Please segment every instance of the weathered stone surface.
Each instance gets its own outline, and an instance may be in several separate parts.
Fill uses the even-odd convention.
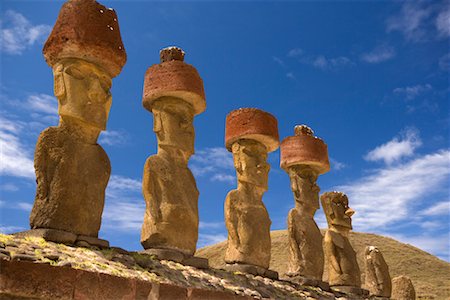
[[[184,62],[184,53],[180,48],[174,47],[169,47],[160,51],[161,63],[151,66],[146,72],[144,82],[143,101],[143,105],[147,110],[152,111],[155,101],[163,97],[167,97],[178,98],[184,101],[193,108],[194,115],[202,113],[206,108],[205,94],[202,80],[196,69],[191,65]]]
[[[226,116],[225,138],[225,145],[228,150],[232,152],[232,145],[237,141],[241,139],[247,139],[257,141],[262,144],[267,148],[267,152],[271,152],[278,149],[279,143],[278,124],[276,119],[273,115],[256,108],[243,108],[232,111]]]
[[[188,300],[188,293],[187,289],[182,287],[178,287],[166,284],[154,284],[150,293],[148,297],[148,300],[170,300],[175,299],[184,300]]]
[[[40,237],[53,242],[67,244],[74,244],[75,241],[77,237],[77,235],[71,232],[66,231],[62,230],[50,229],[44,229],[40,228],[42,229],[33,229],[26,231],[13,234],[18,237],[24,237],[28,236],[35,237]]]
[[[296,275],[298,276],[288,276],[290,277],[286,279],[292,282],[294,282],[300,285],[307,286],[320,287],[321,289],[325,291],[329,291],[330,289],[330,287],[328,283],[321,280],[300,276]]]
[[[365,250],[365,289],[369,290],[371,296],[387,297],[388,299],[391,295],[392,287],[391,282],[391,278],[389,272],[389,268],[382,254],[378,248],[373,246],[367,246]]]
[[[290,258],[288,276],[301,276],[321,281],[323,273],[324,257],[322,245],[322,235],[314,219],[314,215],[319,206],[319,194],[320,188],[316,185],[317,174],[314,170],[306,166],[293,166],[288,169],[288,173],[291,181],[291,188],[293,192],[295,200],[295,207],[289,211],[287,223],[288,225]]]
[[[157,257],[160,260],[167,260],[174,261],[180,263],[184,265],[192,266],[201,269],[205,269],[209,267],[208,260],[204,258],[187,255],[177,250],[167,249],[150,248],[143,251],[140,251],[140,253]]]
[[[399,276],[392,279],[392,288],[391,299],[396,300],[414,300],[416,299],[416,295],[414,287],[410,278],[406,276]]]
[[[193,256],[188,256],[190,257],[185,257],[183,261],[182,260],[182,264],[195,267],[199,269],[206,269],[209,267],[208,260],[209,259]]]
[[[76,242],[81,241],[87,242],[90,246],[95,246],[101,248],[108,248],[109,246],[109,242],[105,240],[93,237],[82,235],[78,235],[77,238]]]
[[[116,13],[113,9],[107,8],[96,1],[74,0],[68,0],[62,7],[55,25],[44,46],[43,53],[48,64],[52,66],[61,59],[77,57],[97,65],[101,65],[109,74],[113,78],[119,74],[126,61],[126,54],[124,46],[122,42]]]
[[[195,252],[198,235],[198,198],[199,194],[195,180],[188,166],[188,160],[194,153],[194,144],[195,134],[193,124],[194,115],[204,110],[205,102],[202,82],[195,69],[181,61],[169,61],[150,67],[145,77],[143,105],[154,114],[154,129],[158,142],[158,154],[148,158],[144,166],[143,183],[143,192],[147,207],[141,234],[141,243],[145,249],[154,248],[171,249],[183,252],[183,254],[192,256]],[[182,70],[192,70],[186,73]]]
[[[360,296],[366,297],[369,296],[369,291],[366,290],[359,287],[354,286],[338,285],[337,286],[333,286],[330,288],[334,291],[342,292],[342,293]]]
[[[30,217],[31,229],[55,229],[97,238],[104,204],[105,190],[111,171],[109,159],[102,147],[97,144],[99,133],[105,129],[112,101],[110,90],[111,86],[111,78],[118,75],[126,60],[126,55],[121,39],[115,12],[94,1],[70,0],[62,6],[57,22],[44,47],[43,52],[48,64],[53,67],[55,95],[58,99],[58,113],[60,117],[59,127],[49,127],[40,134],[35,151],[35,165],[37,186],[35,202]]]
[[[225,256],[226,264],[239,264],[254,265],[265,269],[269,268],[271,247],[270,234],[270,228],[271,222],[267,210],[262,201],[262,197],[268,186],[268,174],[270,167],[267,161],[267,151],[274,151],[278,146],[278,132],[276,119],[271,115],[257,109],[240,109],[230,113],[227,117],[226,124],[226,146],[233,153],[234,163],[237,172],[238,188],[229,192],[225,201],[225,221],[228,232],[228,244]]]
[[[300,165],[305,165],[315,170],[318,175],[328,172],[330,169],[327,146],[321,139],[313,135],[313,130],[305,125],[297,125],[295,128],[295,135],[286,138],[281,142],[280,151],[280,166],[286,170],[291,166]]]
[[[326,216],[329,229],[326,231],[323,243],[324,250],[325,262],[328,268],[329,279],[328,281],[331,287],[336,286],[342,286],[361,287],[360,271],[356,259],[356,254],[351,245],[348,238],[348,232],[352,229],[351,218],[354,212],[348,205],[348,199],[346,195],[340,192],[326,192],[321,197],[322,206]]]
[[[274,271],[261,267],[254,265],[245,264],[241,263],[237,263],[233,264],[226,264],[226,265],[225,269],[232,272],[239,272],[246,273],[269,278],[274,279],[278,279],[278,273]]]

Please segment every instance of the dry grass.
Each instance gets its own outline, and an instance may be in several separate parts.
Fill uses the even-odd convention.
[[[354,248],[358,255],[358,261],[361,271],[362,282],[364,282],[364,270],[363,255],[365,246],[371,245],[376,246],[381,250],[388,265],[389,265],[391,277],[402,275],[406,275],[410,277],[414,284],[416,291],[417,299],[450,299],[450,264],[428,253],[408,244],[404,244],[390,238],[385,237],[373,234],[361,233],[351,233],[350,240]],[[286,230],[280,230],[271,232],[272,242],[272,251],[271,268],[282,274],[286,273],[288,261],[288,244]],[[211,266],[216,268],[220,268],[224,267],[223,257],[226,245],[226,241],[217,244],[199,249],[196,255],[208,258]],[[328,275],[325,272],[324,279]]]

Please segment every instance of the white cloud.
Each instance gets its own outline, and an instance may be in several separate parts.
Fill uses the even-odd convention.
[[[32,94],[27,98],[26,103],[24,107],[34,112],[57,116],[58,112],[57,100],[55,97],[45,94]]]
[[[323,70],[330,69],[335,69],[347,66],[349,66],[353,65],[353,63],[349,58],[341,56],[342,57],[331,58],[327,58],[322,55],[318,55],[315,59],[311,60],[307,60],[304,62],[310,62],[312,66]]]
[[[274,56],[272,58],[274,62],[275,62],[281,66],[282,67],[286,67],[286,66],[283,60],[278,57]]]
[[[335,170],[338,171],[343,169],[347,167],[348,166],[344,163],[340,162],[335,159],[330,157],[330,164],[331,170]]]
[[[419,85],[403,87],[401,88],[395,88],[393,91],[394,94],[402,95],[406,97],[406,100],[411,100],[415,98],[424,93],[431,91],[433,88],[430,84],[426,84],[422,85],[419,84]]]
[[[141,194],[141,181],[134,179],[117,175],[112,175],[108,184],[106,191],[105,207],[102,218],[102,226],[106,229],[124,231],[130,233],[130,231],[140,231],[143,221],[145,210],[145,201]]]
[[[447,53],[440,58],[438,63],[440,68],[444,71],[449,72],[450,68],[450,53]]]
[[[19,226],[0,226],[0,233],[5,234],[9,234],[18,232],[26,230],[26,228]]]
[[[128,134],[123,130],[116,131],[112,130],[108,130],[106,131],[102,131],[99,138],[99,144],[103,144],[111,146],[118,146],[126,144],[128,139]]]
[[[4,191],[13,192],[18,191],[19,189],[19,187],[11,183],[6,183],[1,185],[0,186],[0,190]]]
[[[449,234],[443,234],[435,235],[431,236],[427,234],[425,235],[418,235],[408,236],[400,234],[392,234],[386,233],[385,235],[395,239],[395,240],[415,246],[425,251],[433,254],[439,257],[444,260],[450,261],[450,255],[449,251],[450,247],[450,238]]]
[[[448,215],[450,215],[450,199],[449,201],[445,201],[437,203],[423,211],[422,214],[422,215],[429,216]]]
[[[390,46],[386,45],[380,45],[375,48],[371,51],[367,53],[362,54],[360,58],[365,62],[374,64],[386,61],[394,57],[396,53],[394,48]]]
[[[395,16],[390,17],[387,21],[387,32],[398,31],[402,33],[407,40],[415,41],[419,41],[426,35],[426,31],[424,28],[424,24],[425,22],[432,12],[431,7],[424,7],[423,1],[405,1],[402,6],[399,14]]]
[[[291,72],[287,72],[289,73],[286,73],[286,77],[292,80],[296,80],[296,79],[295,75]]]
[[[225,228],[225,226],[224,222],[208,222],[200,221],[199,224],[199,229],[218,229]]]
[[[2,25],[0,40],[1,50],[6,53],[16,55],[22,54],[25,49],[32,46],[36,43],[42,42],[44,38],[46,38],[51,31],[51,27],[47,25],[34,25],[25,17],[21,14],[12,10],[9,10],[5,12],[1,21]]]
[[[197,248],[205,247],[206,246],[211,245],[227,240],[227,236],[224,234],[208,234],[200,233],[197,245]]]
[[[439,13],[436,19],[435,25],[439,35],[445,37],[446,37],[450,36],[450,9],[447,5],[447,8]]]
[[[369,161],[378,161],[382,160],[389,165],[400,160],[402,158],[411,156],[414,154],[414,150],[422,144],[419,136],[417,130],[411,129],[407,129],[403,134],[402,139],[395,138],[388,142],[382,145],[377,147],[369,152],[364,158]]]
[[[18,135],[22,129],[23,124],[19,122],[16,123],[0,115],[0,157],[1,161],[0,166],[0,175],[12,176],[33,179],[35,178],[34,165],[31,152],[28,147],[21,142]]]
[[[298,57],[302,55],[303,54],[303,50],[299,48],[295,48],[290,50],[289,49],[287,56],[290,57]]]
[[[214,147],[210,148],[207,148],[197,151],[195,155],[191,158],[190,163],[190,168],[195,176],[199,177],[207,175],[211,181],[215,181],[233,183],[235,180],[234,169],[234,165],[233,161],[232,154],[224,148],[218,147]]]
[[[362,178],[353,182],[333,188],[348,194],[350,201],[350,206],[354,208],[357,213],[353,216],[355,228],[359,231],[378,231],[393,224],[399,224],[410,221],[410,211],[417,210],[417,206],[426,201],[436,192],[445,191],[450,178],[450,150],[441,150],[434,153],[418,157],[408,162],[375,170]]]

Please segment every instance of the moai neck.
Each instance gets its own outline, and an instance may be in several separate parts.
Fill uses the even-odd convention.
[[[253,196],[248,198],[248,200],[254,202],[261,202],[262,204],[262,198],[267,189],[248,182],[238,180],[238,182],[237,189],[245,194],[249,194]]]
[[[340,234],[345,237],[348,238],[349,236],[350,229],[342,226],[336,225],[331,225],[329,228],[329,230]]]
[[[95,127],[87,125],[87,124],[74,118],[67,116],[61,116],[60,119],[59,127],[65,130],[75,139],[81,142],[88,144],[97,144],[97,140],[101,130]]]
[[[166,145],[158,145],[157,155],[162,157],[170,161],[175,163],[174,165],[187,167],[190,155],[186,155],[186,152],[178,148]]]

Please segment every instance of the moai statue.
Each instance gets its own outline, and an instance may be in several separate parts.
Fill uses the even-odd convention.
[[[158,145],[157,154],[149,157],[145,163],[143,175],[143,193],[146,203],[146,210],[141,235],[141,243],[147,253],[156,255],[161,259],[168,259],[188,264],[195,260],[198,267],[207,267],[207,260],[192,257],[196,250],[199,220],[198,213],[198,201],[199,193],[197,189],[196,182],[188,166],[188,160],[194,153],[194,146],[195,134],[193,124],[194,115],[202,113],[206,108],[205,94],[202,80],[194,67],[184,62],[184,52],[179,47],[170,47],[160,51],[160,64],[153,65],[146,71],[143,96],[143,104],[146,109],[153,113],[153,130],[156,134]]]
[[[348,238],[349,232],[352,228],[351,216],[355,213],[348,205],[348,198],[343,192],[325,192],[321,197],[321,202],[327,221],[329,227],[325,234],[323,243],[325,262],[328,268],[329,284],[334,290],[361,295],[369,294],[366,290],[361,289],[360,270],[357,263],[356,254]]]
[[[369,292],[371,296],[383,297],[390,298],[392,289],[391,282],[391,278],[389,272],[389,268],[382,254],[378,248],[374,246],[367,246],[365,250],[365,287]]]
[[[328,290],[327,284],[322,281],[324,258],[322,244],[322,235],[314,219],[314,215],[319,206],[319,193],[320,189],[316,182],[318,175],[326,173],[330,170],[330,166],[328,156],[327,145],[319,138],[315,137],[313,131],[305,125],[299,125],[295,127],[295,135],[288,137],[282,141],[280,147],[281,153],[280,166],[289,174],[291,186],[295,201],[295,207],[289,211],[287,223],[288,223],[288,234],[290,250],[290,256],[289,267],[287,275],[289,279],[303,285],[307,285],[320,286]]]
[[[392,279],[392,290],[391,299],[396,300],[414,300],[416,299],[416,295],[414,287],[410,278],[402,275],[403,276],[399,276]]]
[[[108,242],[98,238],[104,204],[105,192],[111,170],[109,158],[101,146],[97,144],[97,139],[101,131],[105,129],[112,101],[110,90],[112,84],[111,79],[119,74],[126,61],[126,53],[121,39],[116,12],[92,0],[69,0],[62,7],[55,25],[45,44],[43,51],[47,63],[53,68],[54,80],[54,91],[58,101],[59,126],[46,128],[40,135],[36,147],[34,160],[37,186],[36,196],[30,219],[31,230],[18,234],[39,236],[52,241],[85,246],[89,244],[107,248]]]
[[[277,150],[279,143],[277,120],[271,114],[255,108],[243,108],[230,112],[226,118],[225,139],[226,148],[232,152],[237,173],[237,189],[230,191],[225,199],[225,221],[228,232],[228,243],[225,255],[226,268],[231,271],[239,271],[274,278],[279,277],[276,272],[268,270],[271,256],[270,219],[262,198],[268,187],[268,175],[270,167],[267,161],[268,153]]]

